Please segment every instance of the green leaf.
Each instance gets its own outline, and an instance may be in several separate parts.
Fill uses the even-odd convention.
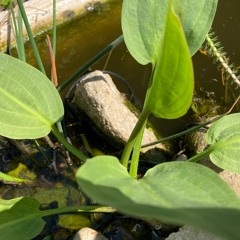
[[[168,0],[123,0],[122,17],[122,28],[126,45],[132,56],[141,64],[153,63],[155,56],[158,52],[160,43],[163,36],[165,18],[167,11],[167,6]],[[216,0],[174,0],[174,8],[181,20],[191,55],[194,55],[195,53],[200,47],[204,41],[213,21],[218,1]]]
[[[46,76],[33,67],[21,61],[0,52],[0,96],[1,94],[0,103],[0,135],[11,138],[18,139],[33,139],[42,137],[48,134],[51,130],[51,126],[62,118],[64,110],[63,109],[63,105],[60,97],[56,89]]]
[[[31,181],[29,180],[24,179],[16,177],[6,174],[2,172],[0,172],[0,181],[6,184],[13,184],[15,185],[23,183],[31,183]]]
[[[176,5],[174,8],[181,21],[184,32],[188,43],[189,49],[191,56],[193,56],[201,46],[205,40],[206,36],[210,29],[217,9],[218,0],[175,0]]]
[[[4,200],[0,199],[0,227],[1,239],[27,240],[31,239],[41,232],[45,223],[42,219],[40,214],[38,201],[34,199],[26,197],[22,197],[9,200]]]
[[[207,132],[206,139],[207,143],[211,145],[210,149],[210,153],[209,157],[213,163],[223,169],[231,171],[231,172],[240,173],[240,113],[236,113],[224,117],[213,123]]]
[[[130,53],[139,63],[145,65],[145,64],[154,62],[155,56],[158,52],[163,30],[164,26],[164,22],[167,10],[167,0],[162,1],[156,0],[124,0],[122,10],[122,28],[125,42]]]
[[[106,212],[111,213],[117,211],[109,207],[99,206],[69,206],[61,208],[50,209],[41,211],[39,209],[40,204],[36,199],[28,197],[20,197],[14,199],[8,200],[4,200],[0,199],[0,239],[9,240],[7,239],[22,240],[27,240],[31,239],[36,236],[41,232],[43,228],[45,223],[41,218],[47,216],[62,213],[79,212]]]
[[[10,0],[0,0],[0,5],[5,6],[7,6],[9,4]]]
[[[79,186],[88,196],[98,202],[112,206],[122,213],[137,217],[144,218],[157,219],[166,222],[181,224],[188,224],[230,239],[239,239],[240,202],[238,198],[228,185],[219,178],[215,172],[199,164],[194,163],[180,162],[163,163],[149,170],[141,180],[137,180],[130,177],[125,167],[122,166],[116,158],[109,156],[101,156],[90,159],[79,168],[76,174],[76,178]]]
[[[162,43],[159,47],[159,54],[153,74],[151,82],[147,93],[145,107],[148,111],[152,112],[156,117],[170,119],[179,117],[185,114],[191,105],[192,99],[194,81],[192,64],[186,41],[181,26],[181,24],[178,18],[174,13],[171,6],[170,6],[168,11],[163,39]]]

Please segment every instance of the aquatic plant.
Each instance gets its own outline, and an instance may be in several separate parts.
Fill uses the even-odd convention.
[[[223,47],[214,32],[212,30],[207,34],[205,43],[202,47],[203,51],[205,51],[207,55],[208,55],[214,59],[214,62],[219,63],[219,67],[223,69],[226,74],[226,79],[229,80],[229,81],[232,86],[233,82],[238,89],[240,87],[239,72],[238,68],[233,64],[234,63],[229,64],[230,58],[228,57],[226,52],[225,52]]]
[[[148,170],[142,179],[136,180],[142,135],[148,116],[152,113],[157,117],[172,119],[184,115],[190,106],[192,97],[194,81],[191,57],[201,46],[211,26],[217,5],[217,0],[200,1],[188,0],[184,1],[162,0],[160,5],[158,0],[123,0],[122,22],[124,39],[131,54],[141,64],[152,63],[152,73],[143,109],[138,121],[123,152],[121,162],[114,156],[101,156],[88,159],[81,153],[67,143],[55,127],[55,123],[63,117],[63,107],[58,92],[45,76],[36,69],[20,61],[1,53],[0,58],[0,89],[2,96],[0,102],[0,112],[2,117],[0,121],[0,135],[15,138],[35,138],[44,136],[52,131],[59,140],[74,154],[85,162],[76,173],[76,180],[82,190],[91,198],[109,207],[78,206],[40,211],[38,200],[26,197],[17,198],[10,200],[0,200],[0,230],[2,239],[30,239],[38,234],[45,224],[41,217],[71,211],[101,211],[108,212],[117,211],[133,216],[143,218],[152,218],[163,221],[180,224],[188,224],[216,234],[227,239],[238,239],[239,235],[240,203],[239,199],[226,183],[221,180],[216,173],[206,167],[190,161],[182,162],[169,162],[158,165]],[[204,155],[209,155],[211,160],[217,165],[223,168],[238,172],[239,166],[239,140],[240,130],[239,114],[233,114],[225,117],[214,123],[207,133],[207,140],[211,146]],[[130,168],[128,173],[128,164],[131,159]],[[202,155],[198,155],[195,160],[199,159]]]

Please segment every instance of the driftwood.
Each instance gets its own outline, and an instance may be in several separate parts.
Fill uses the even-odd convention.
[[[108,74],[104,74],[100,71],[94,71],[82,77],[78,85],[77,85],[72,103],[87,114],[88,116],[101,132],[107,136],[113,142],[121,146],[125,145],[138,119],[136,115],[128,107],[130,103],[126,104],[126,100],[122,94],[117,89],[111,78]],[[146,144],[157,140],[157,139],[153,132],[145,128],[142,144]],[[157,148],[159,150],[166,151],[166,147],[162,144],[159,144],[154,147],[154,152]],[[145,152],[149,150],[149,148],[145,149],[144,147]]]

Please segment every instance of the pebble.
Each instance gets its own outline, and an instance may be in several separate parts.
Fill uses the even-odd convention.
[[[75,235],[73,239],[74,240],[109,240],[101,234],[99,233],[93,229],[86,227],[84,228],[83,228],[75,234]]]

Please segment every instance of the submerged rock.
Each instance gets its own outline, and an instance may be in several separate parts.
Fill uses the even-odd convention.
[[[95,71],[90,73],[83,76],[80,80],[76,88],[74,96],[72,103],[80,109],[85,112],[92,121],[104,135],[106,135],[111,142],[120,146],[123,147],[126,143],[138,119],[136,115],[129,109],[131,109],[130,104],[118,90],[112,80],[110,76],[99,71]],[[157,140],[157,138],[154,133],[155,132],[145,129],[142,144],[146,144]],[[166,146],[162,144],[158,144],[153,147],[159,149],[164,152],[167,150]],[[145,153],[150,148],[144,148]]]

